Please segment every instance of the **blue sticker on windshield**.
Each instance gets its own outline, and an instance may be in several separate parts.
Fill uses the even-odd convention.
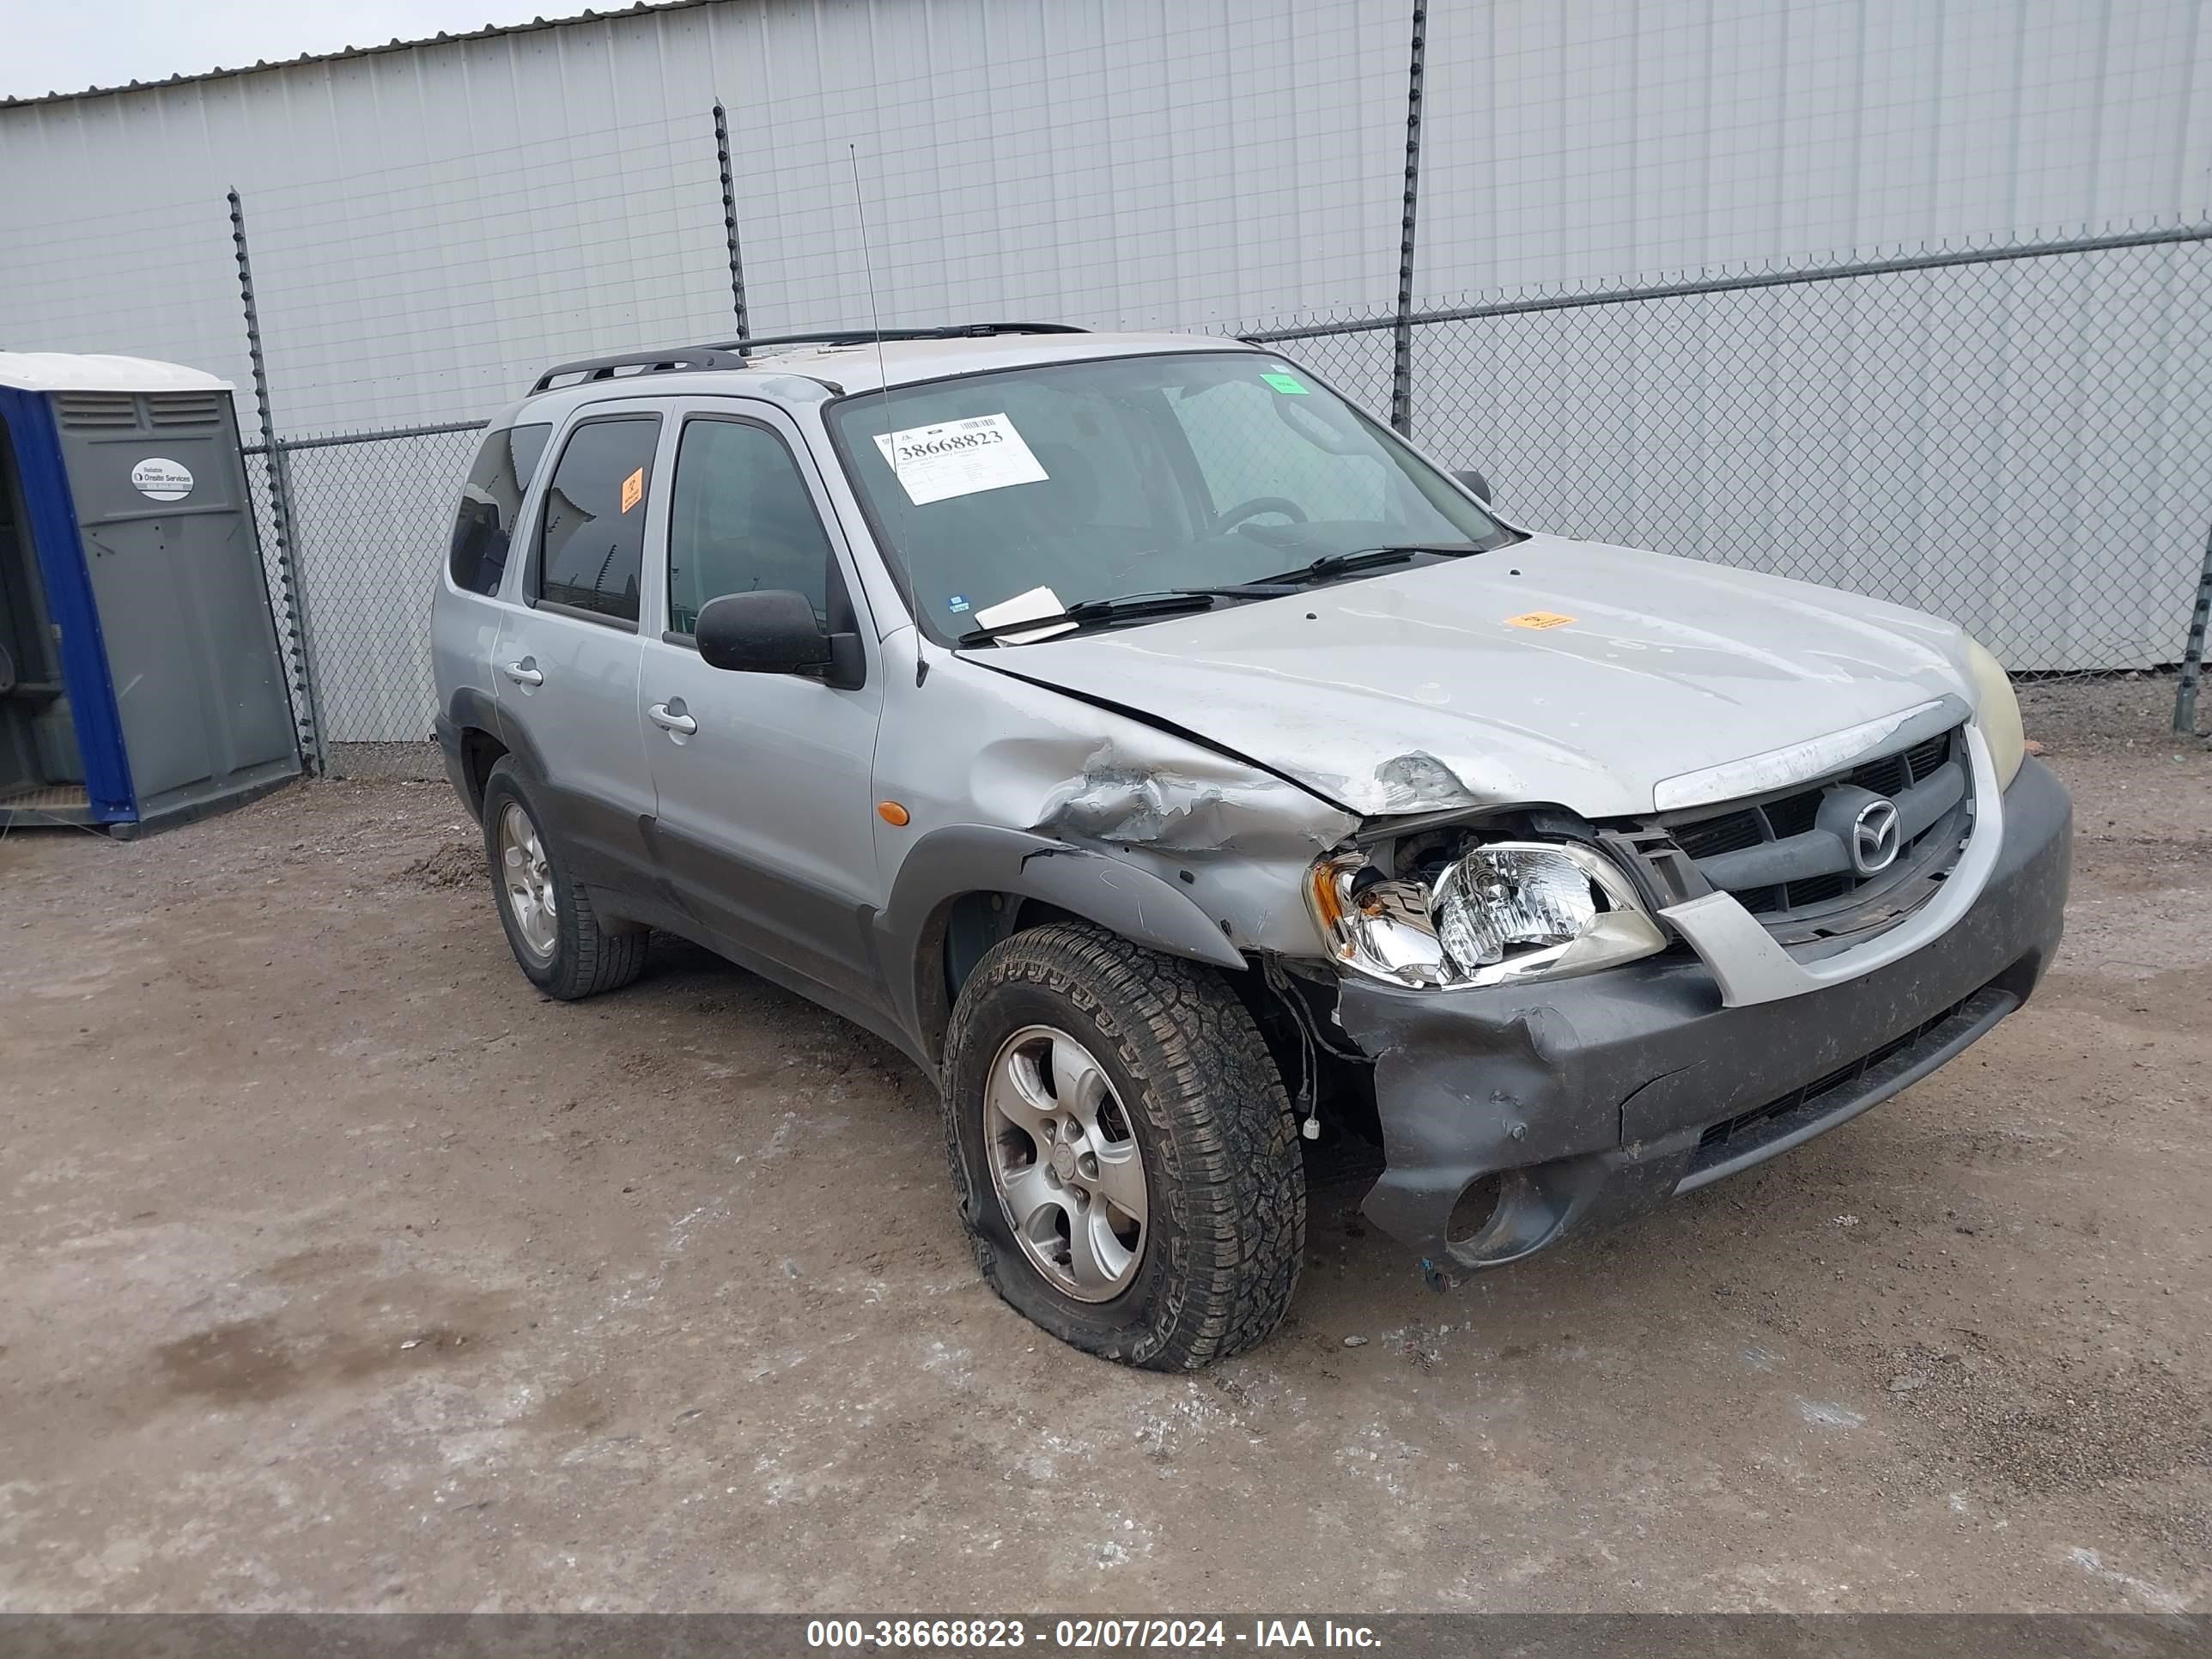
[[[950,596],[946,602],[948,609],[954,612],[966,612],[971,609],[970,601],[964,596],[957,595]]]

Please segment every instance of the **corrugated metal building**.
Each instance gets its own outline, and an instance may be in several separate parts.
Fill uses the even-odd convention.
[[[482,415],[536,365],[563,353],[726,332],[731,307],[710,106],[729,108],[745,281],[757,329],[866,321],[847,145],[857,148],[886,321],[1007,315],[1187,326],[1323,307],[1382,308],[1395,292],[1409,0],[715,0],[0,107],[0,342],[13,349],[106,349],[191,362],[245,378],[224,191],[245,196],[280,424],[292,430]],[[1430,6],[1419,292],[1431,295],[1969,237],[2203,216],[2212,201],[2212,4],[2206,0],[1441,0]]]
[[[884,322],[1036,316],[1107,325],[1215,326],[1322,311],[1384,312],[1396,289],[1411,0],[701,0],[0,107],[0,347],[127,351],[248,378],[226,189],[243,196],[277,425],[288,434],[483,416],[561,356],[729,336],[734,313],[711,106],[727,106],[745,294],[755,332],[868,320],[851,169],[857,161]],[[2212,218],[2212,0],[1435,0],[1428,8],[1418,294],[1431,296],[2045,230]],[[2021,665],[2083,667],[2057,614],[2015,629]],[[319,555],[376,558],[380,545],[435,538],[435,508]],[[365,725],[412,725],[413,683],[380,690]],[[1530,397],[1584,396],[1575,362]]]

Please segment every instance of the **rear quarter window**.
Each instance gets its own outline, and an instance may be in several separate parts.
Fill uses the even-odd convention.
[[[462,590],[485,595],[495,594],[505,572],[516,514],[552,431],[550,424],[527,424],[492,431],[483,441],[462,493],[451,540],[448,567],[454,584]]]
[[[644,526],[659,426],[657,415],[625,415],[585,421],[573,429],[550,477],[540,520],[536,599],[635,625],[637,619]]]

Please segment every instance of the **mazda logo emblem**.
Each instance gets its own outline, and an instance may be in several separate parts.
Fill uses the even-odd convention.
[[[1871,876],[1888,867],[1895,860],[1901,846],[1901,825],[1899,811],[1892,800],[1876,799],[1863,806],[1853,821],[1850,850],[1853,867],[1860,876]]]

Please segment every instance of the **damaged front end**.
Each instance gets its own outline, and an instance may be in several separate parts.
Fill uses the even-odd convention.
[[[1229,971],[1268,1037],[1287,1092],[1310,1133],[1324,1120],[1379,1139],[1385,1166],[1363,1204],[1367,1217],[1445,1275],[1516,1261],[1586,1224],[1631,1216],[1830,1129],[1943,1063],[2024,1001],[2057,944],[2066,884],[2069,816],[2063,790],[2033,762],[2007,789],[1968,733],[1979,807],[1969,849],[1903,918],[1822,914],[1835,937],[1807,945],[1753,919],[1759,974],[1735,970],[1740,942],[1713,920],[1735,900],[1711,890],[1662,812],[1592,819],[1560,805],[1509,805],[1426,753],[1403,753],[1364,769],[1389,799],[1378,814],[1341,795],[1117,703],[957,658],[933,665],[927,698],[886,713],[878,775],[912,811],[911,826],[878,837],[898,869],[884,949],[915,966],[917,1022],[926,1054],[964,968],[1039,905]]]
[[[1910,951],[1884,947],[1911,929],[1910,919],[1871,944],[1839,941],[1806,951],[1807,988],[1785,996],[1744,1000],[1670,921],[1682,893],[1635,827],[1598,826],[1562,812],[1492,813],[1370,829],[1314,869],[1311,905],[1334,956],[1333,982],[1308,981],[1328,1020],[1364,1054],[1386,1167],[1363,1205],[1367,1216],[1444,1274],[1515,1261],[1589,1224],[1621,1220],[1771,1158],[1849,1120],[1943,1065],[2025,1001],[2057,947],[2069,872],[2070,815],[2064,792],[2045,769],[2031,763],[1989,813],[1987,878],[1959,892],[1960,914],[1915,938]]]
[[[1479,1252],[1447,1248],[1486,1189],[1541,1180],[1546,1206],[1572,1212],[1565,1182],[1595,1189],[1613,1178],[1595,1164],[1582,1176],[1560,1166],[1526,1178],[1514,1171],[1618,1150],[1619,1115],[1561,1073],[1565,1017],[1545,1006],[1548,980],[1588,975],[1666,948],[1644,895],[1604,854],[1595,829],[1570,814],[1486,806],[1431,757],[1404,754],[1374,769],[1391,812],[1366,819],[1278,773],[1121,709],[1071,697],[996,668],[956,662],[929,676],[939,724],[924,738],[887,732],[885,753],[902,761],[926,755],[965,724],[969,700],[990,698],[994,732],[957,772],[933,769],[899,786],[927,846],[963,823],[1019,826],[1021,869],[970,878],[1007,891],[972,951],[1019,921],[1021,895],[1097,919],[1155,947],[1252,970],[1244,988],[1269,1039],[1295,1109],[1311,1132],[1320,1113],[1382,1143],[1388,1164],[1365,1208],[1383,1229],[1437,1261],[1509,1260],[1554,1234],[1524,1201],[1497,1202]],[[1206,952],[1177,918],[1202,919],[1223,951]],[[1115,911],[1080,901],[1084,884],[1111,895]]]
[[[1368,1059],[1373,1111],[1388,1164],[1364,1206],[1370,1218],[1437,1266],[1498,1266],[1543,1246],[1601,1197],[1624,1214],[1666,1195],[1653,1176],[1619,1160],[1619,1116],[1610,1099],[1592,1097],[1572,1060],[1589,1035],[1560,1006],[1554,986],[1663,955],[1671,943],[1656,913],[1662,900],[1614,856],[1598,827],[1562,811],[1494,810],[1423,815],[1370,824],[1308,872],[1307,906],[1330,956],[1334,983],[1307,988],[1332,1004],[1331,1018]]]

